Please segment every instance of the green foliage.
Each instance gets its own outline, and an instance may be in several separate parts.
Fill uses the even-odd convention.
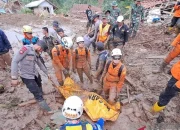
[[[32,14],[33,12],[31,9],[27,8],[22,8],[21,11],[21,13],[28,14]]]

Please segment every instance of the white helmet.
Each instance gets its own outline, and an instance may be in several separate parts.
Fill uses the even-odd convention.
[[[121,15],[122,16],[118,16],[117,21],[118,22],[122,22],[124,19],[125,18]]]
[[[83,101],[77,96],[70,96],[72,97],[68,97],[65,101],[63,106],[62,111],[63,116],[69,119],[76,119],[80,118],[83,113]]]
[[[63,37],[61,41],[62,47],[63,45],[66,49],[70,49],[73,45],[73,42],[71,38],[69,37]]]
[[[118,48],[116,48],[112,50],[111,56],[122,56],[122,53],[120,49]]]
[[[76,41],[77,43],[80,42],[84,42],[84,38],[80,36],[81,37],[77,37]]]

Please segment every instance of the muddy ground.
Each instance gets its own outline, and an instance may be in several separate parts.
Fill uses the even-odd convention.
[[[153,115],[149,112],[150,108],[158,99],[160,92],[164,90],[169,79],[171,76],[165,73],[157,74],[153,74],[152,71],[158,68],[158,67],[169,50],[169,46],[172,41],[174,36],[164,35],[164,27],[160,26],[148,26],[145,24],[140,27],[137,37],[129,40],[124,49],[124,59],[123,63],[127,66],[127,77],[129,82],[126,81],[121,93],[122,95],[121,100],[126,99],[127,95],[126,88],[129,87],[131,97],[138,94],[144,94],[140,99],[131,101],[132,103],[122,106],[122,112],[116,122],[111,122],[107,121],[105,124],[105,129],[110,130],[137,130],[145,126],[146,130],[155,129],[165,130],[168,128],[171,130],[180,123],[179,106],[178,96],[171,101],[163,112],[164,122],[158,124],[157,121],[159,114]],[[22,83],[15,88],[12,88],[10,84],[10,76],[9,71],[0,71],[1,73],[0,82],[6,86],[6,92],[0,95],[0,130],[42,130],[45,125],[48,124],[55,128],[59,128],[50,122],[50,116],[44,115],[37,104],[23,107],[18,107],[17,104],[33,99],[33,96]],[[52,20],[58,20],[69,36],[76,34],[76,36],[85,35],[85,19],[73,17],[67,17],[67,18],[60,16],[45,18],[40,18],[33,15],[7,15],[0,15],[0,26],[6,33],[15,51],[22,45],[17,41],[22,38],[22,34],[21,30],[22,26],[28,24],[33,26],[34,31],[36,36],[42,37],[41,30],[42,26],[51,26]],[[62,107],[64,99],[59,95],[48,81],[46,75],[45,77],[41,71],[43,82],[43,86],[44,96],[47,102],[54,111]],[[86,83],[83,87],[87,89],[97,88],[102,89],[97,83],[90,85],[86,77]],[[54,80],[56,80],[52,67],[50,59],[46,59],[47,63],[46,64]],[[96,56],[95,53],[92,57],[93,69],[95,69]],[[78,75],[73,74],[73,78],[78,84],[79,82]],[[167,71],[172,65],[172,64],[178,60],[178,57],[167,67]],[[83,118],[90,120],[84,112]]]

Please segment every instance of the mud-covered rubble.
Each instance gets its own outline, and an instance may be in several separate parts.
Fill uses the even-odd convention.
[[[156,120],[159,115],[153,115],[150,113],[150,109],[153,103],[157,101],[160,93],[165,88],[170,76],[165,73],[157,74],[153,74],[152,71],[158,68],[161,63],[163,59],[161,58],[147,58],[154,56],[165,56],[169,50],[170,44],[175,36],[164,35],[164,26],[153,27],[149,27],[144,25],[140,29],[137,35],[134,39],[130,39],[123,51],[124,55],[123,62],[127,68],[127,80],[125,83],[121,93],[121,101],[127,99],[128,99],[127,90],[127,86],[130,90],[130,97],[142,94],[141,98],[133,100],[122,107],[122,111],[117,121],[115,122],[111,122],[107,121],[105,124],[105,129],[110,130],[116,129],[123,130],[136,130],[145,126],[148,129],[155,127],[156,123]],[[33,96],[28,90],[22,83],[16,88],[10,88],[10,76],[9,72],[3,72],[4,78],[3,75],[0,79],[0,82],[6,86],[6,92],[0,95],[0,125],[0,129],[5,130],[41,130],[43,126],[47,124],[52,126],[53,128],[57,128],[60,126],[52,123],[49,116],[44,114],[39,108],[38,104],[32,104],[27,106],[21,107],[16,106],[21,102],[32,100]],[[5,19],[7,23],[4,22],[1,26],[6,32],[16,30],[17,35],[22,37],[21,31],[21,27],[26,24],[34,25],[35,30],[40,35],[42,26],[47,25],[51,26],[52,19],[41,19],[36,19],[36,15],[32,17],[24,15],[24,17],[28,19],[23,19],[21,22],[16,24],[14,16],[8,15],[10,16],[5,16],[4,20],[0,22],[2,23]],[[44,96],[48,104],[54,110],[61,108],[64,100],[64,98],[57,93],[45,75],[41,71],[43,82],[43,88]],[[168,104],[166,108],[163,112],[165,117],[164,120],[165,123],[171,122],[174,123],[179,123],[179,114],[178,97],[176,97]],[[79,23],[80,19],[73,24],[74,21],[69,18],[60,18],[61,26],[65,28],[70,35],[75,33],[77,36],[85,34],[85,23]],[[95,83],[91,85],[86,76],[85,78],[86,85],[80,85],[85,89],[91,90],[94,89],[103,89],[99,84]],[[47,61],[46,65],[55,82],[56,78],[53,71],[51,62],[49,57]],[[16,36],[10,40],[13,45],[13,49],[18,47],[17,40]],[[97,57],[94,53],[92,56],[92,66],[93,70],[95,70],[95,64]],[[80,84],[77,74],[72,74],[73,79],[79,84]],[[88,116],[84,112],[83,119],[90,120]],[[171,67],[172,63],[166,68],[168,69]],[[38,24],[33,24],[37,22],[39,20]],[[177,61],[177,59],[174,60],[173,63]],[[26,17],[31,17],[31,21],[29,18]],[[57,17],[53,18],[53,19],[57,19]],[[92,71],[93,74],[95,71]]]

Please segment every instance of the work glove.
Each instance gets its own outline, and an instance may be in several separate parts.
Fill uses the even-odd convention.
[[[12,87],[16,87],[19,83],[17,79],[12,79],[11,81],[11,85]]]
[[[64,69],[63,72],[63,74],[65,75],[65,79],[66,78],[70,76],[68,70]]]

